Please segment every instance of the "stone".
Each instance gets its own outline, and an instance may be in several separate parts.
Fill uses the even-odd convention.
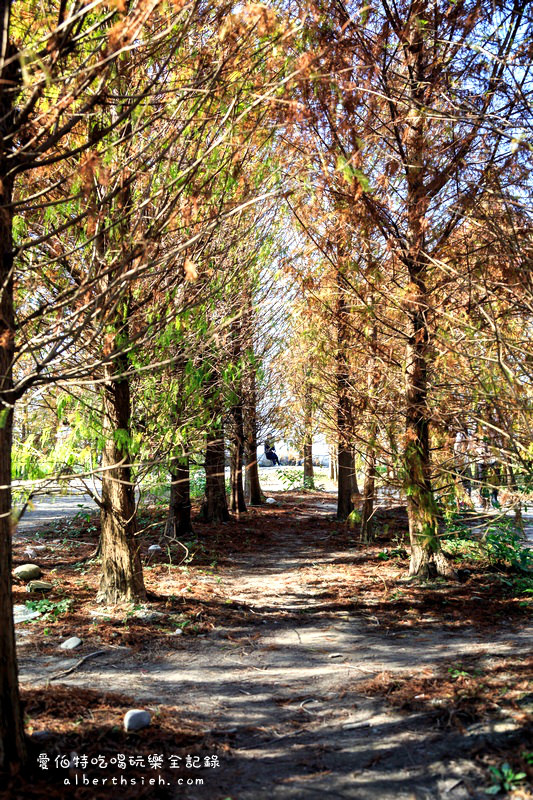
[[[154,544],[149,547],[148,550],[149,553],[154,553],[162,551],[162,547],[160,545]]]
[[[82,644],[82,640],[75,636],[69,638],[61,643],[60,648],[64,650],[72,650],[78,648]]]
[[[42,592],[46,592],[51,591],[53,587],[52,583],[46,581],[34,580],[29,583],[26,588],[26,591],[32,593]]]
[[[177,636],[183,635],[183,631],[181,628],[177,628],[173,633],[172,635]]]
[[[271,504],[276,504],[277,500],[271,497],[267,497],[265,502],[268,504],[273,505]]]
[[[24,581],[28,581],[42,577],[42,570],[38,565],[29,563],[16,567],[13,571],[14,576],[19,579]]]
[[[140,609],[136,611],[130,616],[140,621],[147,622],[156,622],[164,619],[166,615],[164,613],[156,611],[152,611]]]
[[[126,732],[136,731],[149,726],[151,722],[151,716],[148,711],[139,709],[132,709],[125,714],[124,721],[124,728]]]
[[[29,609],[24,605],[20,604],[16,604],[13,606],[14,622],[16,624],[26,622],[30,620],[35,619],[41,616],[41,612],[37,611],[33,611]]]

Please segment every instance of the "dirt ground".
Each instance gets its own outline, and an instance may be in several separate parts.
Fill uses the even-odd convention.
[[[21,681],[35,770],[10,785],[9,797],[112,797],[114,786],[82,783],[117,776],[121,796],[245,800],[273,798],[442,799],[482,798],[492,782],[489,768],[508,763],[528,777],[513,784],[512,798],[531,798],[533,689],[531,604],[508,596],[497,576],[473,562],[462,583],[414,584],[406,580],[407,558],[401,542],[407,527],[403,508],[388,508],[377,515],[378,540],[362,546],[349,528],[333,519],[333,498],[325,493],[278,493],[276,504],[256,509],[223,526],[195,524],[195,540],[170,547],[160,538],[161,512],[148,509],[144,514],[143,550],[149,601],[146,608],[101,609],[93,604],[99,567],[89,559],[99,534],[95,520],[70,521],[42,532],[18,536],[14,564],[28,562],[23,549],[39,544],[39,562],[55,590],[45,598],[57,606],[48,616],[17,626]],[[146,708],[153,714],[151,727],[127,735],[121,728],[123,715],[129,708]],[[82,755],[111,759],[124,754],[126,767],[76,762]],[[59,643],[76,634],[84,643],[72,653],[59,650]],[[15,592],[15,603],[24,603],[29,597],[22,584]],[[50,759],[48,772],[37,765],[39,755]],[[164,548],[154,556],[147,550],[155,542]],[[162,770],[154,766],[157,753],[166,761]],[[65,766],[52,770],[58,755]]]

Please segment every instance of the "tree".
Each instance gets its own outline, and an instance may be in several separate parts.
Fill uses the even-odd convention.
[[[504,2],[496,13],[490,5],[476,1],[457,4],[434,3],[429,11],[423,2],[389,4],[384,0],[372,8],[355,3],[347,7],[337,2],[320,4],[306,37],[315,50],[306,54],[307,80],[301,75],[298,91],[309,113],[300,125],[307,153],[314,139],[318,180],[324,185],[334,186],[340,172],[344,179],[343,206],[352,208],[353,216],[344,216],[356,241],[356,226],[362,219],[379,234],[393,280],[392,302],[402,311],[396,333],[405,344],[404,429],[401,466],[408,507],[412,556],[411,575],[427,575],[430,570],[450,575],[449,565],[442,554],[438,532],[438,511],[433,492],[431,450],[431,391],[434,361],[432,345],[441,256],[450,238],[493,190],[495,175],[502,175],[510,164],[504,141],[526,110],[523,97],[527,76],[518,89],[508,67],[518,58],[525,76],[529,75],[522,45],[531,22],[526,16],[524,2]],[[346,384],[346,372],[339,370],[340,384]]]

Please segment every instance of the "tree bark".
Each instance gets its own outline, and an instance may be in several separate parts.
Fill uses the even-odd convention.
[[[417,12],[422,13],[424,6],[422,0],[418,0],[411,8],[409,44],[406,49],[411,78],[410,92],[411,110],[410,134],[406,149],[407,217],[406,250],[405,258],[409,277],[409,291],[406,300],[407,333],[405,398],[406,404],[406,429],[404,457],[411,552],[410,576],[428,577],[433,572],[444,575],[454,574],[441,550],[439,537],[437,508],[432,489],[429,438],[430,412],[428,401],[429,330],[428,319],[430,300],[426,285],[428,262],[426,247],[427,212],[429,199],[425,183],[425,153],[427,117],[424,112],[426,77],[426,57],[424,41],[424,32],[418,23]]]
[[[406,355],[406,442],[404,453],[407,505],[411,550],[410,576],[430,577],[432,571],[446,576],[454,573],[441,550],[438,534],[438,515],[430,478],[429,417],[427,379],[427,353],[429,333],[427,321],[428,299],[425,287],[421,242],[416,240],[419,256],[410,262],[411,291],[409,301],[408,324],[409,336]]]
[[[189,460],[188,455],[180,458],[174,458],[170,467],[171,483],[169,510],[165,530],[165,536],[171,539],[177,539],[193,532],[191,520],[190,479]]]
[[[303,452],[304,458],[303,457],[304,477],[304,487],[308,489],[314,489],[314,477],[313,458],[312,441],[307,435],[304,444]]]
[[[225,480],[224,434],[223,427],[213,429],[208,436],[205,459],[206,483],[205,495],[200,514],[201,518],[206,522],[227,522],[230,518],[227,502]]]
[[[346,520],[354,508],[352,501],[353,481],[353,455],[351,443],[352,438],[351,421],[351,407],[349,391],[349,369],[347,353],[349,330],[348,316],[349,308],[343,281],[342,269],[338,267],[337,272],[337,292],[336,325],[337,346],[336,359],[337,413],[337,438],[338,489],[337,510],[337,519]]]
[[[375,427],[371,432],[370,440],[366,451],[365,470],[365,474],[363,490],[363,499],[361,513],[361,540],[368,543],[372,537],[372,532],[373,525],[372,518],[374,510],[375,482],[376,450],[374,443],[375,431]]]
[[[12,591],[12,525],[11,464],[14,399],[12,395],[12,369],[14,354],[14,306],[12,212],[10,208],[12,196],[12,181],[5,177],[0,182],[0,505],[0,772],[11,773],[16,772],[26,759],[26,748],[18,685],[18,674],[13,616]],[[2,118],[10,111],[9,98],[12,92],[6,92],[0,103]],[[5,175],[5,162],[3,152],[0,156],[0,174]]]
[[[105,440],[102,462],[101,554],[102,558],[102,574],[97,601],[112,604],[127,601],[136,602],[146,598],[139,547],[136,537],[136,514],[134,486],[131,480],[131,469],[128,443],[130,432],[130,386],[127,378],[122,379],[112,374],[122,366],[125,370],[127,365],[120,360],[113,365],[105,366],[106,380],[104,384],[103,403],[104,408],[103,433]]]
[[[328,449],[329,455],[329,477],[331,481],[336,480],[336,454],[335,449],[333,445],[329,445]]]
[[[378,379],[376,364],[378,330],[375,320],[372,327],[370,355],[367,377],[368,399],[368,441],[366,449],[364,481],[361,514],[361,541],[369,542],[372,536],[375,488],[376,464],[376,438],[378,429],[376,399]],[[369,304],[372,308],[375,300],[370,294]]]
[[[258,469],[257,454],[257,431],[256,408],[255,385],[255,377],[253,377],[253,391],[248,387],[247,396],[246,409],[244,417],[244,440],[246,471],[247,500],[252,506],[257,506],[263,504],[263,497],[261,489]]]
[[[313,423],[312,400],[312,388],[309,380],[306,384],[305,395],[305,403],[304,436],[303,451],[303,458],[304,476],[303,483],[305,489],[314,489],[313,448],[312,450]]]
[[[231,503],[231,510],[235,512],[247,512],[244,494],[243,479],[244,430],[243,425],[243,412],[242,401],[240,400],[233,406],[231,411],[232,419],[232,425],[230,467]]]
[[[243,322],[244,341],[248,356],[246,360],[243,377],[243,424],[245,471],[245,498],[251,505],[258,506],[264,502],[260,484],[257,456],[257,402],[256,379],[256,365],[254,351],[254,314],[252,292],[251,287],[247,286],[244,294],[245,311]]]
[[[352,480],[353,462],[350,447],[341,447],[339,443],[338,458],[338,489],[337,518],[344,521],[350,514],[354,507],[352,499]]]
[[[356,457],[355,451],[352,447],[351,475],[351,488],[352,502],[355,502],[356,498],[360,498],[361,494],[358,487],[356,467],[355,459]]]

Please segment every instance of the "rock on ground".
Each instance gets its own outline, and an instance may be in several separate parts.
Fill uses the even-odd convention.
[[[61,643],[60,648],[64,650],[70,650],[75,649],[82,644],[82,640],[75,636],[69,638]]]
[[[52,583],[46,581],[34,580],[27,585],[26,590],[31,593],[47,592],[53,589]]]
[[[151,716],[148,711],[140,709],[132,709],[125,714],[124,721],[124,727],[127,732],[136,731],[149,726],[151,722]]]
[[[42,574],[41,568],[35,564],[29,563],[27,564],[21,565],[15,568],[13,571],[14,576],[20,580],[27,581],[40,578]]]

